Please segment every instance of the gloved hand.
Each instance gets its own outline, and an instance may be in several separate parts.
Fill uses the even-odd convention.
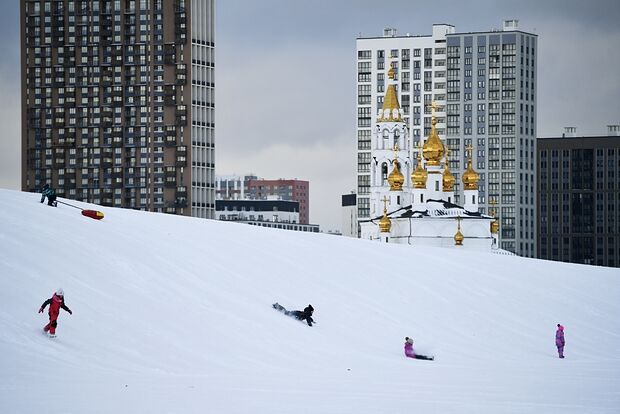
[[[39,313],[43,313],[43,308],[40,308],[38,312]]]
[[[70,310],[68,311],[70,315],[72,315],[72,311]]]

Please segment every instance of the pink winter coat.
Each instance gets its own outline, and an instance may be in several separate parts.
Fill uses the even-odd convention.
[[[555,338],[556,346],[559,347],[563,347],[565,344],[564,332],[564,328],[561,324],[557,329]]]
[[[405,341],[404,350],[406,356],[411,358],[415,358],[415,354],[413,348],[413,344],[410,343]]]

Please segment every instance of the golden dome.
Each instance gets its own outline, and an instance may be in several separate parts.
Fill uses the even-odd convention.
[[[436,131],[436,126],[437,121],[435,116],[433,115],[432,119],[432,123],[431,132],[424,145],[423,150],[423,154],[428,166],[438,166],[444,155],[445,151],[444,147]]]
[[[457,220],[458,225],[456,234],[454,235],[455,245],[458,246],[462,246],[463,244],[464,236],[461,231],[460,226],[460,216]]]
[[[387,209],[388,208],[384,207],[384,213],[382,217],[379,222],[379,226],[381,234],[382,233],[389,233],[391,229],[391,221],[387,216]]]
[[[412,172],[411,176],[411,180],[413,184],[415,189],[425,189],[428,176],[428,172],[426,170],[422,165],[423,164],[421,155],[422,149],[420,148],[418,152],[416,169]]]
[[[387,87],[386,92],[384,99],[382,108],[378,117],[377,122],[384,122],[388,121],[395,122],[402,122],[402,119],[400,111],[400,107],[398,99],[398,95],[396,91],[395,84],[389,83]],[[388,71],[388,79],[392,81],[395,77],[395,72],[393,68],[390,63],[390,67]]]
[[[400,122],[402,121],[398,99],[394,84],[388,84],[382,108],[378,117],[377,122],[384,122],[389,121],[396,122]]]
[[[446,147],[446,153],[445,168],[443,172],[443,191],[446,192],[452,192],[456,181],[455,177],[451,172],[448,165],[449,163],[447,156],[448,158],[448,150]]]
[[[404,177],[400,170],[398,161],[395,157],[394,162],[394,167],[392,171],[388,176],[387,180],[390,185],[390,191],[401,191],[404,183]]]
[[[478,190],[478,184],[480,177],[478,173],[473,169],[472,162],[472,157],[470,156],[468,160],[467,170],[464,173],[462,177],[462,181],[464,185],[464,190]],[[468,148],[471,150],[471,147]]]

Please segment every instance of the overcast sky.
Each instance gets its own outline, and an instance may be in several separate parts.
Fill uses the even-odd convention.
[[[538,136],[559,136],[565,126],[576,126],[580,135],[605,135],[609,124],[620,124],[620,2],[616,0],[602,1],[551,0],[499,1],[488,0],[428,2],[405,0],[368,1],[306,0],[219,0],[216,6],[216,174],[243,174],[251,172],[263,178],[296,178],[310,181],[310,220],[325,230],[340,229],[340,196],[355,189],[356,152],[355,43],[356,36],[380,36],[384,27],[396,27],[401,34],[426,35],[431,33],[433,23],[447,23],[456,26],[456,32],[483,31],[501,27],[504,19],[518,19],[521,29],[539,35],[538,64]],[[0,121],[0,187],[18,189],[20,185],[20,147],[19,12],[18,1],[3,2],[0,18]]]

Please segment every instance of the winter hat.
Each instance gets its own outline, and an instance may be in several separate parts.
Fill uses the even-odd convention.
[[[560,325],[562,324],[557,324],[558,329],[563,331],[564,330],[564,326]]]
[[[60,288],[56,291],[56,295],[59,296],[64,296],[64,292],[62,288]]]

